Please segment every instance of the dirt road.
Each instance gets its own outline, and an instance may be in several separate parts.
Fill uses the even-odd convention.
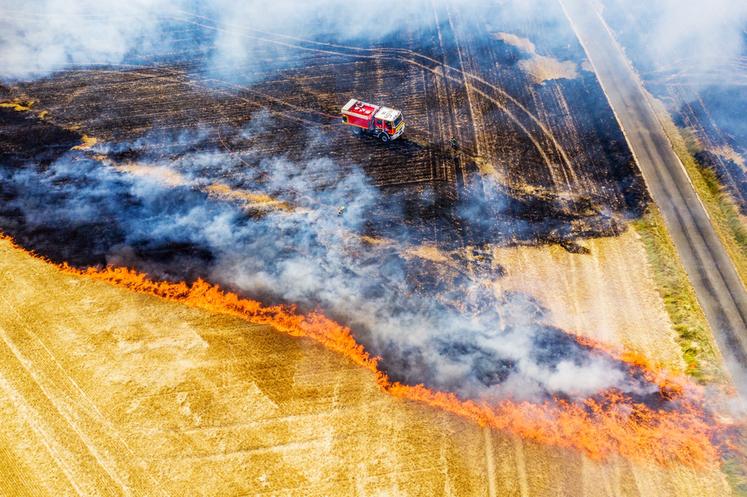
[[[746,385],[747,373],[747,294],[704,209],[650,104],[642,85],[620,47],[592,4],[586,0],[562,0],[561,3],[591,62],[642,172],[652,196],[662,212],[671,235],[731,372],[737,384]],[[747,393],[743,385],[742,394]]]

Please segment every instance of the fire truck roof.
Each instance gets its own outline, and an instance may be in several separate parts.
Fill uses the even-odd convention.
[[[400,111],[391,108],[385,107],[381,107],[377,113],[376,112],[375,118],[380,119],[387,121],[392,121],[396,118]]]
[[[342,109],[342,114],[350,114],[358,117],[362,117],[367,119],[372,117],[381,107],[374,105],[355,99],[350,99]]]

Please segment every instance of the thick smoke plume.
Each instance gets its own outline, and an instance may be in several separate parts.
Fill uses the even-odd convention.
[[[209,64],[224,73],[229,67],[247,69],[260,51],[266,59],[267,44],[257,39],[261,31],[270,31],[291,35],[313,37],[331,35],[340,40],[377,38],[382,40],[406,25],[413,27],[415,21],[431,22],[422,15],[429,4],[421,0],[402,4],[393,10],[388,4],[357,1],[329,0],[322,2],[300,2],[289,0],[274,1],[270,10],[264,1],[235,2],[223,0],[200,2],[188,0],[136,0],[126,3],[109,0],[38,0],[22,4],[8,0],[1,0],[0,5],[0,79],[9,80],[35,78],[71,66],[139,61],[140,57],[176,49],[205,50],[211,53]],[[375,19],[375,26],[368,22],[354,22],[364,14],[366,19]],[[186,35],[177,36],[173,33],[186,31]]]
[[[715,67],[729,66],[735,59],[744,54],[747,42],[747,3],[733,0],[715,0],[710,2],[671,0],[652,2],[640,0],[603,0],[603,4],[607,7],[604,13],[609,23],[622,30],[621,36],[627,43],[633,36],[639,39],[635,46],[626,45],[626,49],[638,51],[631,54],[636,61],[644,61],[656,67],[669,67],[684,64],[690,71],[690,81],[697,82],[698,73],[693,68],[698,68],[702,72]]]
[[[85,0],[79,1],[54,0],[19,3],[11,0],[1,0],[0,5],[0,78],[7,80],[36,78],[69,66],[79,65],[119,63],[136,53],[145,53],[168,42],[166,33],[160,20],[171,12],[173,3],[165,1],[139,0],[128,2]]]
[[[269,9],[265,1],[236,2],[227,0],[192,1],[138,0],[123,2],[109,0],[35,0],[21,3],[10,0],[1,0],[0,5],[0,79],[9,80],[35,78],[72,65],[107,64],[126,62],[154,52],[161,53],[190,46],[211,53],[210,63],[219,69],[247,67],[258,56],[266,58],[267,43],[257,38],[263,31],[333,42],[357,41],[362,46],[385,42],[405,29],[415,32],[422,26],[445,22],[439,15],[451,10],[464,17],[499,22],[505,27],[513,20],[543,19],[543,30],[549,29],[548,16],[557,16],[556,23],[564,27],[557,37],[557,46],[562,48],[568,41],[560,34],[568,28],[556,2],[548,0],[489,2],[485,0],[455,0],[450,2],[421,0],[399,3],[395,9],[388,3],[357,0],[325,0],[310,2],[276,0]],[[615,8],[616,0],[606,0],[608,21],[612,24],[637,26],[646,37],[639,46],[627,49],[645,52],[645,56],[661,64],[670,64],[686,57],[706,66],[739,56],[744,50],[747,3],[730,0],[711,2],[668,0],[653,3],[641,1],[625,2],[624,15]],[[633,15],[633,20],[615,18]]]
[[[93,263],[132,266],[161,277],[177,279],[203,277],[246,294],[318,307],[347,322],[370,351],[383,357],[383,366],[397,379],[479,397],[542,398],[551,395],[586,397],[610,388],[641,396],[655,390],[620,362],[580,344],[560,330],[545,325],[545,310],[525,294],[499,294],[466,273],[440,285],[436,274],[401,254],[414,237],[403,226],[389,229],[389,239],[375,243],[365,238],[373,221],[367,214],[387,201],[359,170],[324,159],[293,162],[280,158],[263,158],[255,169],[238,167],[239,156],[210,148],[193,149],[204,138],[199,131],[180,136],[151,136],[132,143],[102,146],[95,152],[112,157],[136,150],[139,164],[111,161],[73,150],[49,164],[27,164],[19,168],[0,164],[1,227],[32,247],[56,245],[59,258],[82,265]],[[328,42],[342,42],[363,46],[393,43],[401,33],[447,22],[442,13],[457,12],[466,18],[496,17],[496,26],[555,12],[565,35],[570,31],[555,2],[417,1],[400,3],[395,10],[387,2],[276,0],[268,10],[266,2],[132,0],[125,3],[108,0],[40,0],[23,3],[0,0],[0,80],[34,79],[68,67],[101,64],[167,62],[172,49],[186,53],[203,53],[210,70],[245,73],[272,58],[284,45],[262,39],[266,32]],[[695,47],[703,59],[740,51],[745,8],[736,2],[721,2],[723,9],[709,8],[705,17],[695,2],[662,2],[650,11],[639,10],[659,58]],[[491,215],[500,196],[487,180],[479,197],[468,198],[456,209],[484,232],[494,228]],[[173,151],[168,159],[148,155],[148,150],[166,145]],[[685,29],[670,30],[669,18]],[[558,35],[558,46],[567,43],[567,37]],[[229,192],[250,192],[243,199]],[[219,177],[232,178],[216,186]]]
[[[361,171],[323,158],[298,163],[279,158],[261,159],[257,167],[236,167],[243,157],[210,147],[194,149],[206,136],[198,131],[177,136],[159,135],[124,144],[96,146],[95,154],[72,150],[48,165],[31,164],[0,168],[0,197],[5,198],[0,213],[0,228],[28,246],[45,248],[42,252],[77,264],[105,263],[133,267],[158,277],[177,279],[201,277],[249,296],[297,303],[310,308],[319,308],[350,325],[367,350],[382,357],[382,366],[394,379],[455,392],[471,398],[543,399],[552,396],[581,399],[614,388],[635,396],[645,396],[658,391],[625,364],[578,342],[564,332],[544,324],[545,311],[526,294],[496,294],[491,286],[466,274],[440,285],[438,274],[423,261],[413,261],[402,255],[412,238],[405,227],[391,231],[390,239],[367,239],[370,213],[387,200]],[[109,159],[135,155],[136,162]]]

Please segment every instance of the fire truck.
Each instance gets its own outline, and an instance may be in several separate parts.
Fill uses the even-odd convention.
[[[384,142],[388,142],[401,136],[405,128],[405,124],[400,111],[390,108],[371,104],[355,99],[350,99],[342,109],[341,114],[343,123],[352,127],[354,133],[359,134],[366,134],[374,136]]]

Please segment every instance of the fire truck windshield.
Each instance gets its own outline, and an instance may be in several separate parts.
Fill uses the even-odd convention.
[[[396,128],[402,121],[402,116],[403,115],[399,114],[393,123],[393,128]]]

